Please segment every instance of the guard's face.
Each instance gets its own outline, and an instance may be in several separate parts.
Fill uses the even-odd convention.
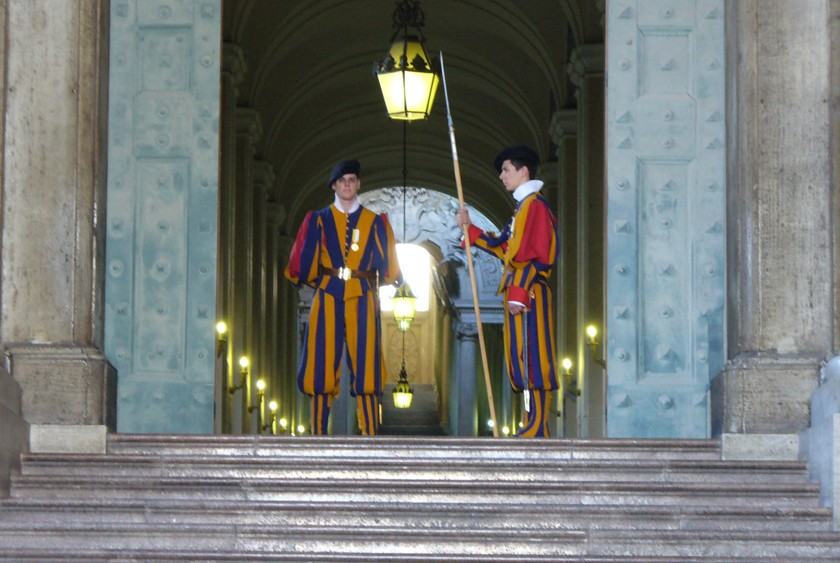
[[[354,201],[361,185],[360,179],[354,174],[350,173],[351,174],[346,174],[339,178],[333,183],[332,188],[340,200],[348,202]]]
[[[510,160],[505,160],[501,167],[501,171],[499,176],[507,191],[512,192],[521,185],[529,180],[529,174],[530,175],[528,167],[524,166],[517,170]]]

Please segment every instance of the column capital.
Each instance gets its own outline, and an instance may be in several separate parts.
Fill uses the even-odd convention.
[[[549,128],[549,134],[553,143],[559,145],[565,138],[577,136],[578,130],[578,120],[579,112],[575,109],[562,109],[554,112],[551,118]]]
[[[572,83],[579,87],[582,85],[584,78],[593,75],[603,75],[605,70],[605,47],[603,43],[592,43],[579,46],[572,51],[569,62],[567,64],[566,69]]]
[[[247,65],[243,49],[237,44],[225,42],[223,45],[222,56],[222,74],[230,77],[231,84],[235,87],[242,83],[247,70]]]
[[[284,224],[286,219],[286,214],[287,214],[285,206],[269,198],[267,202],[267,221],[270,226],[278,228]]]
[[[459,341],[468,340],[476,340],[478,335],[478,329],[476,323],[469,323],[459,322],[455,324],[456,337]]]
[[[238,136],[246,136],[254,145],[259,140],[262,134],[262,127],[259,113],[254,108],[244,107],[237,107],[235,120],[236,124],[236,132]]]
[[[262,187],[267,194],[272,187],[276,177],[273,166],[269,162],[262,160],[255,160],[252,166],[252,180],[254,184]]]

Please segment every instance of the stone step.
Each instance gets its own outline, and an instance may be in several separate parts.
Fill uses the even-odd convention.
[[[810,533],[788,532],[671,531],[663,532],[641,530],[609,531],[593,531],[588,534],[587,557],[618,556],[630,558],[680,558],[687,555],[730,561],[745,559],[752,561],[766,561],[771,559],[836,561],[840,560],[840,543],[836,532],[816,532]]]
[[[12,480],[11,496],[48,497],[61,496],[76,498],[110,495],[115,498],[163,498],[291,501],[296,499],[306,503],[326,503],[337,501],[368,503],[416,502],[432,502],[437,498],[445,498],[451,502],[469,502],[478,498],[487,503],[528,502],[577,502],[589,504],[718,504],[730,506],[739,504],[766,503],[772,506],[816,506],[819,498],[819,486],[808,484],[742,483],[738,484],[722,483],[613,482],[593,481],[559,482],[539,482],[537,487],[517,479],[482,481],[406,481],[396,477],[389,480],[368,481],[355,479],[334,479],[326,480],[222,477],[212,478],[149,477],[142,479],[131,477],[107,476],[15,475]]]
[[[302,436],[246,436],[113,434],[108,437],[107,452],[117,454],[158,455],[224,455],[281,457],[285,455],[328,457],[344,459],[359,456],[406,459],[429,458],[458,459],[522,458],[531,459],[689,459],[721,460],[720,442],[713,440],[607,439],[523,439],[414,437],[380,436],[365,439],[349,436],[308,437]]]
[[[117,556],[122,560],[137,557],[136,550],[157,558],[171,559],[174,553],[182,557],[199,557],[203,553],[271,554],[278,558],[293,556],[313,562],[322,557],[365,557],[369,560],[386,557],[425,556],[430,562],[438,557],[483,557],[489,560],[513,556],[525,560],[534,557],[577,557],[581,560],[596,561],[603,557],[654,560],[685,560],[701,556],[706,560],[736,560],[764,561],[775,558],[822,560],[837,560],[840,556],[840,544],[835,533],[805,532],[766,532],[659,530],[625,530],[564,531],[533,529],[512,531],[487,528],[476,530],[446,529],[412,529],[408,527],[380,527],[374,530],[356,530],[345,527],[318,526],[314,527],[257,526],[149,525],[140,526],[103,523],[93,526],[72,523],[59,526],[45,526],[0,536],[0,546],[5,556],[31,557],[35,554],[67,557],[77,553]]]
[[[780,461],[662,460],[571,459],[567,460],[492,459],[480,460],[449,459],[415,459],[409,464],[400,459],[385,459],[373,457],[356,457],[343,460],[340,465],[336,465],[333,458],[255,456],[172,456],[41,454],[23,454],[21,473],[26,476],[52,475],[73,476],[175,477],[194,478],[235,476],[241,478],[273,478],[278,480],[315,479],[340,479],[391,480],[396,473],[405,481],[466,481],[511,478],[524,482],[565,481],[629,481],[686,482],[708,481],[740,483],[747,479],[754,483],[803,483],[807,477],[807,465],[802,462]]]
[[[206,501],[186,503],[180,500],[133,500],[102,498],[93,499],[11,498],[0,502],[0,534],[28,527],[55,523],[58,518],[78,523],[113,522],[150,524],[214,524],[307,526],[322,525],[355,528],[404,525],[412,528],[447,527],[465,529],[477,525],[521,530],[531,526],[571,530],[609,529],[728,530],[831,531],[831,509],[822,507],[714,506],[589,505],[540,503],[538,510],[530,503],[496,505],[465,502],[456,504],[439,501],[430,503],[392,503],[386,506],[374,506],[343,502],[312,506],[297,502],[231,501]],[[548,521],[544,514],[552,514]]]
[[[68,555],[78,550],[88,552],[95,550],[117,556],[123,560],[137,550],[157,552],[159,557],[180,551],[185,555],[196,552],[247,553],[269,553],[279,556],[295,555],[301,560],[310,560],[322,554],[347,556],[356,555],[401,557],[407,555],[481,556],[491,558],[502,554],[521,558],[578,555],[584,552],[586,533],[579,531],[530,529],[527,541],[522,541],[521,530],[483,528],[466,531],[459,529],[414,529],[406,527],[386,527],[358,530],[342,526],[278,526],[254,525],[243,528],[235,525],[100,523],[94,525],[64,522],[57,525],[45,525],[0,535],[0,551],[25,556],[27,551]]]
[[[719,442],[707,440],[512,440],[486,438],[376,437],[301,437],[112,435],[104,455],[23,454],[20,471],[12,477],[12,496],[0,502],[0,560],[28,561],[199,560],[232,561],[599,561],[835,561],[840,553],[840,534],[832,532],[831,510],[818,506],[819,486],[807,482],[806,466],[799,462],[721,461]]]

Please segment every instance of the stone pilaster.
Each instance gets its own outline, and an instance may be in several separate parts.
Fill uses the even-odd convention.
[[[0,462],[0,481],[6,484],[10,444],[25,445],[28,425],[43,424],[106,425],[113,428],[116,408],[113,370],[101,352],[102,316],[101,270],[104,222],[94,211],[104,209],[105,169],[104,144],[101,137],[107,107],[100,105],[101,69],[107,68],[107,5],[76,0],[57,3],[36,0],[31,2],[4,2],[2,10],[4,41],[2,181],[2,280],[0,310],[0,336],[7,358],[8,375],[0,376],[4,396],[0,416],[4,436]]]
[[[554,212],[558,219],[558,237],[560,245],[560,252],[555,268],[554,281],[555,325],[557,353],[559,358],[568,357],[576,359],[578,337],[583,320],[576,318],[576,311],[569,311],[562,305],[575,302],[578,261],[577,256],[577,247],[567,242],[575,240],[576,230],[578,188],[577,136],[579,121],[578,111],[573,109],[557,110],[552,117],[549,131],[552,141],[557,148],[557,204]],[[573,419],[562,430],[564,435],[576,435],[577,427]],[[569,404],[570,417],[576,416],[576,403]],[[564,397],[559,393],[558,403],[562,403]]]
[[[269,392],[265,400],[277,400],[278,404],[285,393],[282,368],[280,358],[280,332],[281,314],[280,287],[282,274],[279,252],[279,236],[280,220],[284,207],[269,198],[266,203],[265,254],[266,258],[265,301],[265,327],[264,340],[265,346],[264,359],[266,367],[266,377],[269,384]]]
[[[807,2],[808,9],[795,2],[727,2],[728,98],[728,268],[728,362],[712,384],[712,433],[788,433],[802,431],[808,425],[809,399],[817,384],[819,362],[833,346],[832,244],[831,149],[829,134],[829,57],[826,1]]]
[[[259,114],[251,108],[237,108],[235,114],[236,135],[235,152],[235,188],[231,203],[233,218],[231,237],[233,241],[231,267],[232,298],[229,324],[230,328],[229,343],[235,364],[243,355],[253,361],[254,317],[253,303],[254,297],[251,282],[254,258],[253,192],[254,188],[252,175],[257,143],[261,136],[262,130]],[[232,412],[234,432],[248,432],[250,426],[247,422],[247,407],[250,397],[250,377],[245,379],[246,387],[235,392]],[[243,420],[242,426],[237,428],[238,420]]]
[[[247,68],[245,57],[240,46],[230,43],[223,44],[220,93],[221,97],[220,124],[219,239],[217,267],[218,293],[216,316],[218,320],[224,321],[232,332],[232,318],[234,286],[234,262],[236,238],[232,236],[235,226],[235,195],[237,191],[236,146],[236,111],[238,87],[244,79]],[[221,410],[221,420],[216,424],[223,433],[233,433],[233,421],[231,415],[233,407],[233,397],[228,392],[231,368],[236,365],[229,336],[221,355],[217,359],[216,373],[224,380],[217,382],[217,396],[220,401],[217,405]]]
[[[291,425],[296,419],[298,390],[296,383],[296,379],[298,364],[298,300],[298,292],[289,281],[285,279],[283,272],[287,264],[294,239],[288,235],[278,234],[276,255],[277,265],[278,303],[277,307],[278,321],[278,336],[277,340],[278,366],[281,372],[281,380],[283,384],[280,400],[281,410],[289,420]],[[286,210],[282,208],[279,219],[279,225],[285,224]]]
[[[253,255],[250,284],[252,289],[251,312],[253,336],[252,351],[255,368],[252,373],[252,386],[258,379],[262,379],[267,383],[271,382],[271,368],[268,351],[272,344],[268,338],[268,308],[269,304],[268,285],[268,257],[267,253],[268,243],[268,195],[273,185],[275,176],[272,166],[267,162],[259,160],[252,164],[252,220],[253,238],[252,251]],[[251,390],[252,401],[256,404],[256,390]]]
[[[604,136],[605,86],[604,81],[605,53],[603,44],[588,44],[575,48],[566,67],[571,80],[577,87],[578,112],[577,151],[576,268],[577,308],[575,315],[579,329],[589,323],[595,323],[602,332],[605,325],[605,242],[602,224],[606,211],[604,176]],[[602,414],[604,410],[603,400],[606,384],[604,371],[596,364],[590,361],[582,339],[577,338],[578,367],[580,371],[582,395],[578,402],[578,433],[580,437],[603,436],[606,431]]]

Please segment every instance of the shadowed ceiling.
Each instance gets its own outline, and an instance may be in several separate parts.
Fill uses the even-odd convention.
[[[238,88],[237,106],[254,108],[260,116],[263,133],[257,144],[257,157],[271,164],[276,174],[272,197],[286,208],[285,232],[294,233],[305,211],[330,204],[333,194],[324,184],[336,160],[358,157],[362,164],[362,191],[403,184],[403,124],[387,118],[372,63],[383,60],[390,46],[394,0],[224,0],[223,40],[240,46],[245,56],[247,74]],[[512,205],[491,164],[500,147],[523,143],[538,149],[544,161],[553,159],[548,127],[553,110],[575,106],[574,90],[565,71],[571,49],[578,45],[603,42],[599,0],[423,0],[419,3],[425,14],[425,46],[430,56],[443,53],[465,199],[498,224],[509,217]],[[443,92],[440,88],[429,120],[409,123],[407,130],[407,183],[457,196]]]

